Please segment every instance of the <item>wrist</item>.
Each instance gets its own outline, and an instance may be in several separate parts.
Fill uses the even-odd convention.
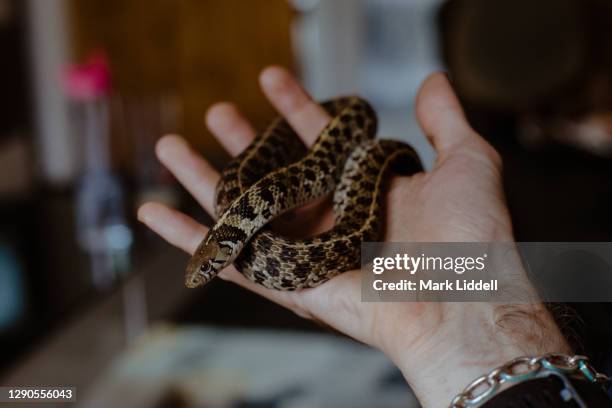
[[[553,352],[570,353],[569,348],[550,315],[542,304],[507,305],[482,303],[452,303],[440,305],[444,316],[441,324],[435,329],[402,347],[401,343],[389,355],[398,366],[424,407],[435,407],[448,405],[454,396],[473,380],[483,374],[517,357],[526,355],[530,356]]]

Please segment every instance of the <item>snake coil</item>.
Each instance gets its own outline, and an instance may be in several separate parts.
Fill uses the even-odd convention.
[[[266,287],[281,290],[292,290],[316,286],[341,273],[359,267],[361,243],[379,239],[382,222],[381,206],[384,195],[385,177],[391,167],[407,176],[422,170],[418,156],[412,147],[399,141],[374,139],[377,129],[377,119],[374,111],[366,101],[358,97],[342,97],[321,104],[332,118],[309,150],[283,118],[278,118],[223,170],[216,191],[215,209],[218,220],[204,238],[188,264],[185,285],[193,288],[207,283],[232,262],[242,274],[253,281]],[[332,192],[335,217],[334,226],[328,231],[306,239],[290,239],[277,234],[265,227],[270,221],[286,212]]]

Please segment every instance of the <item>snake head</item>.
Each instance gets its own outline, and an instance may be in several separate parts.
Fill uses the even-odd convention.
[[[232,252],[232,248],[226,245],[220,244],[208,235],[202,242],[191,259],[187,267],[185,285],[189,288],[195,288],[204,285],[210,281],[229,263]]]

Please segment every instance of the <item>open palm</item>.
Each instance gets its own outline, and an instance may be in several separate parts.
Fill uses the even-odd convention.
[[[434,74],[425,81],[417,98],[417,116],[422,128],[438,154],[433,170],[408,177],[395,176],[391,181],[386,203],[385,240],[399,242],[512,241],[511,223],[504,201],[501,185],[501,162],[495,150],[471,129],[445,75]],[[319,320],[354,338],[383,350],[402,367],[436,367],[435,361],[456,359],[457,350],[471,348],[468,359],[477,355],[494,356],[495,361],[504,361],[515,356],[518,351],[512,347],[501,347],[489,341],[491,336],[496,336],[498,323],[497,309],[486,304],[446,303],[361,303],[361,277],[359,271],[349,271],[316,288],[293,292],[273,291],[252,283],[230,266],[220,275],[292,310],[300,316]],[[330,119],[320,106],[313,101],[288,72],[281,68],[271,66],[262,73],[261,86],[269,101],[288,121],[307,144],[311,144]],[[157,154],[162,162],[211,215],[215,189],[219,174],[179,136],[165,136],[157,144]],[[208,229],[186,215],[156,203],[147,203],[140,208],[138,218],[169,242],[192,254]],[[212,107],[207,114],[207,126],[231,155],[236,155],[251,142],[256,135],[249,123],[232,104],[221,103]],[[296,230],[303,236],[321,232],[331,226],[334,218],[328,202],[310,205],[274,223],[276,231],[294,235]],[[414,387],[421,379],[412,374],[413,369],[403,369],[404,374]],[[462,340],[447,345],[448,337],[458,337]],[[473,364],[471,370],[479,374],[481,366]],[[469,379],[471,373],[469,369],[461,375]]]

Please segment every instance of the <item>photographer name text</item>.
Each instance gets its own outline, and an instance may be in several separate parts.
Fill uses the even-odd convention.
[[[461,279],[440,281],[428,280],[422,280],[414,281],[405,279],[397,282],[387,282],[380,279],[373,281],[373,288],[377,291],[430,291],[434,292],[451,291],[498,291],[498,282],[496,279],[486,280],[473,280]]]

